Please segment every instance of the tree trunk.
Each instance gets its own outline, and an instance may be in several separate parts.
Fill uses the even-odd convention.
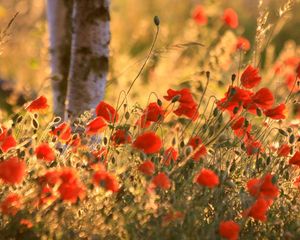
[[[54,112],[57,116],[64,117],[66,95],[67,91],[67,82],[69,70],[70,61],[71,43],[71,15],[73,0],[47,0],[47,15],[49,27],[50,43],[51,65],[51,81],[53,93],[53,102]]]
[[[110,32],[110,19],[109,10],[110,0],[74,0],[72,22],[73,26],[71,54],[71,61],[68,82],[67,100],[66,105],[65,118],[72,120],[87,110],[93,109],[104,96],[106,81],[108,71]]]

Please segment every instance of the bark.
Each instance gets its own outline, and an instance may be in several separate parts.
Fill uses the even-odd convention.
[[[53,93],[53,101],[54,113],[59,116],[63,118],[64,116],[66,95],[67,91],[67,82],[69,70],[70,61],[71,43],[71,15],[73,0],[47,0],[47,15],[49,28],[50,42],[51,68],[51,81]]]
[[[72,21],[73,25],[71,56],[71,61],[68,82],[68,86],[65,118],[73,119],[81,114],[85,111],[94,108],[104,96],[106,82],[108,70],[110,33],[110,19],[109,10],[110,0],[74,0]]]

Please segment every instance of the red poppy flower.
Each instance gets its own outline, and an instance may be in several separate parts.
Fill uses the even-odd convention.
[[[56,156],[55,157],[55,153],[51,147],[46,143],[42,143],[36,148],[35,153],[38,159],[39,159],[43,160],[47,162],[51,162],[55,160]]]
[[[57,198],[53,193],[51,188],[47,186],[43,186],[40,193],[40,197],[38,202],[37,205],[38,206],[42,205],[47,204],[53,203]]]
[[[281,119],[285,119],[285,116],[283,112],[284,112],[285,108],[285,104],[282,104],[278,105],[278,106],[271,109],[269,109],[265,111],[264,110],[264,114],[268,117],[272,119],[278,120]]]
[[[237,121],[234,122],[231,126],[232,130],[234,130],[234,134],[238,137],[244,137],[246,138],[247,136],[247,132],[249,135],[252,127],[251,123],[250,125],[249,123],[247,127],[244,126],[245,122],[246,119],[243,117],[239,117]]]
[[[297,81],[296,77],[294,73],[287,73],[285,76],[285,82],[290,92],[291,90],[294,93],[299,91],[300,89],[299,85],[298,87],[296,80]]]
[[[250,155],[248,156],[256,154],[260,151],[262,150],[262,146],[260,142],[258,141],[251,140],[247,142],[246,145],[246,149],[247,155]]]
[[[116,192],[118,192],[119,188],[119,184],[117,180],[113,175],[109,173],[104,170],[98,170],[93,176],[93,182],[95,185],[104,187],[107,191]]]
[[[204,9],[204,7],[200,5],[197,5],[194,10],[192,16],[193,20],[199,25],[203,25],[207,24],[207,19]]]
[[[101,117],[97,117],[88,123],[86,127],[86,134],[89,135],[94,135],[102,132],[107,125],[108,124],[104,121],[103,117],[99,116]]]
[[[58,191],[62,200],[67,201],[72,203],[76,203],[78,199],[83,199],[85,196],[85,189],[80,182],[76,181],[72,182],[63,182],[58,189]]]
[[[233,221],[222,221],[219,226],[219,232],[220,236],[229,240],[237,240],[239,237],[240,228],[239,224],[238,224]]]
[[[97,105],[96,110],[96,115],[99,116],[103,117],[106,121],[111,122],[117,122],[118,120],[118,114],[114,108],[115,107],[113,107],[107,103],[103,101],[102,101]]]
[[[141,172],[146,175],[149,175],[150,176],[154,174],[155,170],[155,166],[153,162],[149,160],[150,161],[146,161],[141,164],[138,169]]]
[[[34,227],[33,226],[32,222],[30,220],[22,218],[20,221],[20,225],[22,225],[29,229],[30,228]]]
[[[152,184],[156,187],[158,187],[166,190],[170,188],[171,187],[171,183],[167,175],[166,174],[161,172],[162,173],[158,173],[152,180]]]
[[[10,149],[16,146],[16,142],[15,139],[9,131],[4,127],[0,127],[2,130],[0,134],[0,150],[1,148],[2,152],[6,152]]]
[[[252,99],[252,102],[255,106],[260,108],[264,110],[268,109],[273,105],[274,101],[274,97],[271,91],[267,88],[262,88],[253,95],[251,101]]]
[[[52,171],[48,171],[41,177],[40,178],[40,182],[43,184],[47,184],[51,186],[53,186],[59,183],[60,183],[61,179],[60,180],[61,172],[57,170],[50,170]]]
[[[20,195],[12,193],[11,193],[2,201],[0,206],[2,214],[8,215],[15,216],[20,209],[21,207],[21,199]]]
[[[64,122],[62,123],[51,131],[50,130],[50,134],[57,136],[63,141],[68,141],[70,139],[71,135],[71,129],[69,125],[66,123]]]
[[[211,188],[212,188],[216,187],[219,183],[219,177],[211,170],[203,168],[199,171],[194,180],[197,184]]]
[[[270,206],[270,201],[266,200],[262,198],[260,198],[255,201],[255,202],[249,209],[245,210],[244,214],[242,215],[247,216],[254,218],[255,220],[259,220],[264,222],[265,220],[266,222],[267,218],[266,214]]]
[[[250,89],[258,85],[261,81],[261,77],[259,75],[259,69],[254,67],[250,65],[248,65],[246,69],[244,71],[241,76],[241,83],[243,87]]]
[[[26,108],[28,111],[32,112],[36,111],[43,110],[49,107],[48,103],[47,105],[47,99],[43,96],[41,96],[31,102]]]
[[[300,166],[300,151],[297,151],[289,161],[289,164],[291,164],[295,165]]]
[[[300,177],[299,177],[297,178],[296,178],[295,182],[294,180],[294,185],[299,188],[300,186]]]
[[[249,40],[243,37],[238,37],[237,39],[236,46],[236,50],[240,50],[247,51],[250,49],[250,42],[248,41]]]
[[[69,183],[76,182],[77,180],[77,178],[75,172],[72,168],[62,168],[64,169],[60,169],[60,175],[59,175],[62,182],[65,183]]]
[[[290,146],[287,144],[283,144],[277,151],[278,156],[283,157],[287,157],[289,155],[291,147],[290,149]]]
[[[187,88],[183,88],[185,89],[178,90],[168,89],[167,93],[168,95],[163,97],[167,100],[170,101],[174,100],[175,97],[178,97],[178,99],[177,101],[181,103],[195,103],[194,99],[189,89]]]
[[[252,92],[238,87],[234,87],[230,86],[228,90],[225,94],[225,98],[222,99],[217,102],[217,106],[222,110],[227,110],[232,115],[237,114],[232,111],[237,107],[241,107],[241,106],[249,103],[250,101],[251,103],[251,97],[253,94]]]
[[[169,147],[166,151],[165,149],[164,156],[164,165],[169,166],[172,160],[174,162],[176,161],[178,157],[178,153],[173,147]]]
[[[269,173],[260,179],[252,179],[247,182],[247,188],[250,194],[255,197],[258,198],[272,199],[276,198],[279,194],[279,190],[277,186],[272,183],[272,181],[273,175]]]
[[[25,175],[25,172],[26,166],[25,162],[20,160],[16,157],[12,157],[0,163],[0,179],[2,179],[5,183],[12,184],[17,184],[22,182]]]
[[[156,102],[151,102],[153,103],[150,103],[146,109],[145,108],[144,114],[146,121],[156,122],[163,119],[165,112],[162,108],[162,107],[157,104]]]
[[[230,8],[228,8],[224,10],[223,17],[224,24],[225,24],[234,29],[238,27],[239,22],[238,21],[238,16],[236,12],[232,9]]]
[[[199,161],[201,158],[202,157],[206,155],[207,153],[206,147],[202,144],[202,141],[200,137],[197,136],[190,139],[187,145],[191,146],[193,147],[193,151],[197,151],[193,154],[192,158],[196,161]]]
[[[126,144],[131,143],[132,140],[131,137],[128,132],[124,129],[119,129],[115,131],[111,138],[111,139],[114,144],[115,145]]]
[[[180,103],[179,106],[174,112],[177,116],[181,116],[183,115],[194,121],[198,118],[199,114],[198,109],[198,107],[196,103]]]
[[[133,143],[133,147],[138,149],[142,151],[147,154],[152,154],[157,152],[161,149],[162,145],[162,142],[159,136],[158,136],[153,132],[146,132],[140,135],[139,135]]]
[[[296,76],[299,80],[300,78],[300,62],[299,62],[296,69]]]
[[[85,196],[85,189],[84,187],[78,179],[73,169],[69,168],[65,168],[60,170],[60,177],[61,183],[58,189],[58,191],[62,200],[72,202],[70,203],[75,203],[79,199],[83,199]]]
[[[138,120],[136,123],[136,125],[141,127],[142,128],[147,128],[151,125],[151,121],[147,121],[146,116],[143,114]]]

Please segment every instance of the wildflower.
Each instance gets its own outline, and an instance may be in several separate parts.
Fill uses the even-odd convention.
[[[18,184],[22,182],[25,174],[25,170],[26,166],[25,162],[20,160],[16,157],[12,157],[2,162],[0,162],[0,179],[1,179],[5,182],[3,183],[14,184]]]
[[[252,92],[238,87],[233,87],[231,86],[225,94],[225,97],[217,102],[217,105],[220,109],[230,111],[228,112],[232,114],[230,115],[235,115],[236,113],[234,111],[235,108],[239,108],[243,105],[247,104],[251,101],[251,97],[253,94]]]
[[[0,127],[2,130],[0,134],[0,149],[4,152],[6,152],[10,149],[16,146],[16,141],[14,137],[12,135],[10,131],[9,131],[4,127]]]
[[[237,39],[236,46],[236,50],[240,50],[247,51],[250,49],[250,42],[248,41],[249,40],[243,37],[238,37]]]
[[[247,142],[246,145],[246,151],[248,156],[256,154],[263,149],[261,149],[262,146],[260,142],[258,141],[251,140]]]
[[[57,136],[63,141],[68,141],[70,139],[71,135],[71,129],[69,125],[66,123],[64,122],[62,123],[51,131],[50,130],[50,134]]]
[[[62,200],[72,202],[70,203],[75,203],[79,199],[83,199],[85,196],[85,188],[77,178],[73,169],[67,168],[60,170],[60,177],[61,183],[58,189],[58,191]]]
[[[174,112],[177,116],[181,116],[183,115],[189,118],[194,121],[199,116],[197,103],[195,101],[189,89],[185,88],[183,89],[178,91],[170,89],[167,91],[168,95],[163,97],[167,100],[170,101],[174,101],[175,98],[180,103],[179,106]]]
[[[125,144],[131,143],[132,140],[131,137],[128,132],[124,129],[119,129],[115,131],[111,138],[112,142],[116,145]]]
[[[259,75],[259,70],[250,65],[248,65],[246,69],[244,71],[241,76],[241,83],[243,87],[250,89],[258,85],[261,81],[261,77]]]
[[[300,188],[300,175],[298,178],[296,178],[295,182],[294,180],[294,185],[298,188]]]
[[[2,213],[6,215],[8,215],[15,216],[20,209],[21,207],[21,199],[20,195],[12,193],[11,193],[1,202],[0,207]]]
[[[289,155],[291,147],[290,149],[290,146],[288,144],[284,144],[280,146],[280,147],[277,151],[278,156],[283,157],[287,157]]]
[[[42,143],[35,149],[35,153],[38,159],[39,159],[43,160],[47,162],[51,162],[55,160],[55,153],[50,146],[46,143]]]
[[[81,183],[77,182],[79,181],[76,181],[72,182],[63,182],[58,189],[58,191],[62,200],[71,202],[72,203],[77,203],[75,202],[79,199],[83,199],[85,196],[85,190]]]
[[[199,25],[203,25],[207,24],[207,19],[204,9],[204,7],[200,5],[197,5],[194,10],[192,14],[192,17],[195,22]]]
[[[294,93],[298,92],[300,90],[299,86],[298,86],[296,81],[297,81],[296,77],[294,73],[287,73],[285,76],[285,83],[288,88],[288,90]]]
[[[278,105],[278,106],[271,109],[269,109],[265,111],[264,110],[264,114],[268,117],[272,119],[278,120],[283,119],[285,119],[285,116],[283,112],[284,112],[285,108],[285,104],[282,104]]]
[[[156,187],[158,187],[166,190],[170,188],[171,187],[171,183],[168,177],[165,173],[161,172],[157,174],[152,180],[152,184]]]
[[[40,193],[40,197],[38,202],[37,205],[38,206],[46,204],[49,204],[55,201],[57,196],[53,195],[52,190],[51,188],[47,186],[43,186]]]
[[[234,134],[238,137],[246,137],[248,132],[249,135],[252,127],[249,123],[247,127],[243,126],[245,125],[245,120],[247,120],[243,117],[239,117],[231,126],[232,130],[234,130]]]
[[[164,156],[164,165],[169,166],[172,160],[174,162],[176,161],[178,157],[178,153],[173,147],[169,147],[166,151],[165,149]]]
[[[20,224],[25,226],[27,229],[28,227],[28,229],[33,227],[33,225],[31,221],[27,219],[22,218],[20,221]]]
[[[274,97],[271,91],[267,88],[263,88],[259,90],[252,96],[251,100],[253,104],[257,107],[258,107],[264,110],[268,109],[273,105],[274,101]]]
[[[246,216],[248,216],[253,218],[256,220],[263,221],[263,222],[267,220],[267,216],[266,215],[269,208],[271,204],[270,205],[270,201],[268,201],[263,198],[258,198],[251,207],[244,211],[243,215]]]
[[[103,187],[104,188],[108,191],[114,192],[118,192],[119,188],[119,184],[116,178],[111,174],[104,170],[98,170],[93,176],[93,183],[98,186],[98,185]]]
[[[43,184],[47,184],[51,186],[53,186],[59,183],[60,183],[61,179],[60,180],[61,172],[57,170],[49,170],[51,171],[47,171],[41,178],[40,176],[40,182]]]
[[[195,151],[195,152],[192,157],[195,161],[199,161],[201,157],[205,156],[207,153],[207,151],[205,145],[202,144],[202,139],[199,137],[197,136],[190,139],[187,145],[191,146],[193,147],[193,151]]]
[[[296,151],[296,152],[289,161],[289,164],[291,164],[295,165],[300,166],[300,151]]]
[[[212,188],[216,187],[219,183],[219,178],[213,171],[204,168],[200,170],[196,176],[194,181],[198,184],[201,185],[211,188]]]
[[[97,134],[103,131],[104,129],[107,125],[107,124],[101,116],[99,117],[97,117],[88,123],[86,129],[86,134],[91,135]]]
[[[199,114],[198,109],[198,107],[196,103],[180,103],[179,106],[174,112],[177,116],[181,116],[183,115],[194,121],[198,118]]]
[[[191,93],[189,89],[187,88],[183,88],[185,89],[178,90],[168,89],[167,93],[168,95],[163,97],[168,101],[173,101],[178,95],[178,102],[183,103],[193,103],[195,102]]]
[[[229,240],[237,240],[239,237],[240,228],[239,224],[235,223],[235,222],[231,220],[229,221],[222,221],[219,225],[219,232],[220,236]]]
[[[155,166],[153,162],[149,160],[150,161],[146,161],[141,164],[138,169],[141,172],[146,175],[149,175],[150,176],[154,174],[155,170]]]
[[[296,76],[299,80],[300,79],[300,60],[296,68]]]
[[[47,105],[47,99],[43,96],[41,96],[31,102],[26,108],[28,111],[32,112],[36,111],[43,110],[49,107],[48,103]]]
[[[277,186],[272,183],[272,181],[273,175],[269,173],[260,179],[252,179],[247,182],[247,188],[250,194],[255,197],[258,198],[272,199],[276,198],[279,194],[279,190]]]
[[[115,107],[113,107],[107,103],[103,101],[100,101],[96,108],[96,115],[99,116],[103,117],[107,122],[114,122],[118,121],[118,114],[114,108]]]
[[[152,154],[157,152],[161,149],[162,145],[162,142],[159,136],[158,136],[153,132],[145,132],[137,137],[135,141],[133,143],[133,147],[138,149],[142,151],[146,154]]]
[[[239,22],[238,21],[238,16],[236,12],[232,9],[230,8],[228,8],[224,10],[223,17],[224,24],[225,24],[234,29],[238,27]]]
[[[144,114],[146,121],[157,122],[163,119],[165,112],[162,108],[162,107],[157,104],[156,102],[151,102],[153,103],[150,103],[146,109],[145,108]]]

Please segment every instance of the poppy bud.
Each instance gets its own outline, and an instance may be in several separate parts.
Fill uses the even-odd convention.
[[[279,133],[282,135],[287,137],[288,135],[284,130],[280,129],[278,129]]]
[[[293,134],[291,134],[289,138],[289,143],[292,144],[295,142],[295,135]]]
[[[236,78],[236,74],[232,74],[231,78],[232,84],[234,82]]]
[[[256,109],[257,116],[261,117],[262,116],[262,112],[261,109],[257,108]]]
[[[173,103],[178,101],[181,97],[181,95],[177,95],[173,97],[171,102]]]
[[[160,24],[160,20],[158,16],[154,16],[154,19],[153,19],[156,26],[159,26]]]

